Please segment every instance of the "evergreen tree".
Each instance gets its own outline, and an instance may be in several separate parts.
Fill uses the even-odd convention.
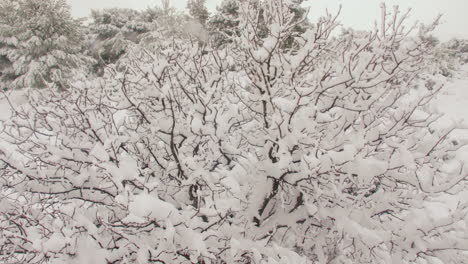
[[[295,24],[292,31],[294,34],[292,35],[298,35],[305,33],[308,28],[311,28],[312,24],[310,22],[307,17],[308,11],[309,10],[305,8],[300,5],[305,1],[303,0],[294,0],[292,6],[291,4],[290,11],[294,14],[293,21],[291,22],[295,23],[300,21],[300,23]],[[288,49],[298,49],[300,45],[294,41],[294,37],[290,36],[285,42],[283,47],[281,48]]]
[[[205,4],[207,0],[189,0],[187,3],[187,8],[189,11],[190,15],[203,25],[205,25],[209,17],[209,13],[207,9]]]
[[[90,25],[90,29],[93,35],[91,39],[94,39],[91,49],[94,57],[98,60],[98,66],[100,69],[103,65],[116,62],[125,52],[128,46],[133,43],[138,43],[140,35],[149,31],[149,23],[146,22],[138,11],[125,8],[108,8],[110,9],[93,10],[91,15],[94,22]]]
[[[227,43],[232,42],[228,39],[235,35],[239,35],[239,27],[238,29],[239,21],[239,2],[236,0],[224,0],[218,8],[217,6],[217,11],[215,15],[210,19],[209,24],[209,29],[215,46],[220,46]]]
[[[91,36],[90,50],[98,61],[95,69],[98,75],[102,74],[102,70],[105,65],[116,63],[122,56],[128,52],[129,48],[139,45],[147,47],[155,43],[160,43],[160,33],[164,32],[165,37],[174,37],[182,32],[185,26],[185,18],[173,8],[170,5],[170,1],[162,1],[162,6],[151,7],[141,12],[136,10],[124,8],[111,8],[92,11],[92,17],[93,21],[89,27]]]
[[[221,5],[217,9],[217,13],[209,20],[209,27],[215,46],[219,46],[231,42],[232,37],[239,36],[242,30],[239,26],[239,13],[242,12],[241,7],[242,3],[247,3],[251,6],[253,10],[257,10],[252,18],[259,22],[255,24],[257,27],[254,31],[259,40],[265,38],[270,34],[268,25],[273,22],[271,17],[266,14],[272,12],[271,8],[275,8],[275,4],[280,4],[274,1],[267,5],[257,0],[246,0],[242,1],[228,0],[224,0]],[[293,0],[288,5],[289,11],[294,15],[290,23],[294,25],[291,31],[292,35],[288,37],[286,41],[282,42],[281,49],[289,50],[290,48],[296,49],[300,46],[294,41],[295,37],[303,33],[312,26],[307,17],[307,9],[300,5],[305,1],[301,0]]]
[[[70,9],[65,0],[44,0],[40,1],[30,0],[0,0],[0,56],[4,69],[0,80],[6,88],[34,87],[39,88],[55,85],[63,89],[67,86],[66,79],[71,75],[72,69],[78,67],[85,60],[84,56],[80,55],[81,43],[80,23],[71,17]]]

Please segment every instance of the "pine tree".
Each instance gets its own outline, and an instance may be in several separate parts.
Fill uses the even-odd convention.
[[[4,69],[0,80],[7,89],[12,88],[34,87],[39,88],[55,85],[63,89],[68,85],[64,80],[71,75],[72,69],[77,67],[85,60],[84,56],[79,55],[81,39],[80,26],[79,22],[71,17],[70,9],[65,0],[44,0],[40,1],[30,0],[0,0],[0,55],[3,61]]]
[[[189,0],[187,3],[187,8],[189,11],[190,15],[203,25],[205,25],[209,17],[209,13],[206,7],[206,0]]]
[[[239,36],[242,30],[239,26],[239,15],[242,3],[248,3],[253,9],[258,10],[254,19],[258,20],[257,27],[255,30],[256,34],[260,39],[264,38],[269,34],[268,29],[268,24],[272,22],[270,18],[266,19],[265,12],[269,12],[262,3],[261,1],[255,0],[245,0],[241,1],[229,0],[224,0],[221,5],[217,9],[217,13],[209,20],[209,27],[215,46],[220,46],[227,43],[230,43],[232,37]],[[289,5],[289,10],[294,16],[291,22],[295,25],[292,30],[292,35],[282,44],[281,49],[289,50],[290,48],[297,49],[298,47],[297,43],[294,43],[294,37],[305,32],[311,25],[307,18],[307,9],[301,6],[304,0],[293,0]],[[277,2],[273,1],[271,7]]]
[[[238,29],[239,21],[239,2],[235,0],[224,0],[218,8],[217,6],[217,11],[215,15],[210,19],[208,26],[215,46],[220,46],[227,43],[231,42],[229,38],[239,34],[239,27]]]
[[[93,21],[89,28],[93,35],[91,38],[95,40],[91,48],[94,57],[98,60],[98,66],[100,67],[107,64],[116,62],[125,52],[128,46],[134,43],[138,43],[140,35],[149,31],[149,23],[146,22],[138,11],[132,9],[120,8],[108,8],[110,9],[92,10],[91,16]]]
[[[294,27],[292,31],[294,34],[292,35],[302,34],[306,32],[306,30],[312,26],[310,22],[307,17],[308,11],[309,10],[305,8],[300,5],[305,1],[303,0],[294,0],[293,3],[290,8],[290,11],[294,14],[293,23],[301,21],[299,22],[301,23],[297,23]],[[293,35],[287,39],[282,47],[284,49],[297,49],[298,47],[297,43],[295,43]]]

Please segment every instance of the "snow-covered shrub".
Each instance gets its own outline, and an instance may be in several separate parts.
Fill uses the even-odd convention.
[[[391,16],[383,6],[381,27],[367,34],[339,39],[329,37],[337,24],[334,15],[324,17],[302,35],[294,31],[293,1],[262,1],[262,14],[269,22],[261,36],[256,33],[259,6],[240,5],[239,23],[244,30],[222,49],[208,49],[179,38],[168,39],[151,48],[133,47],[100,78],[79,83],[65,92],[29,90],[21,105],[12,103],[11,118],[1,122],[0,171],[2,184],[0,204],[0,260],[5,262],[104,263],[438,263],[461,263],[467,258],[466,204],[458,203],[444,216],[429,215],[426,206],[446,196],[464,191],[467,170],[454,157],[454,152],[464,144],[447,141],[447,136],[455,127],[438,132],[430,126],[439,116],[430,112],[427,106],[439,89],[435,88],[422,95],[414,93],[410,84],[423,65],[426,46],[424,39],[409,39],[396,9]],[[292,52],[280,47],[292,37],[300,48]]]
[[[450,78],[457,77],[457,75],[460,71],[461,66],[468,62],[468,41],[464,40],[457,39],[453,39],[447,42],[437,43],[437,44],[429,55],[427,63],[427,73],[434,75],[441,75],[444,77]]]
[[[428,73],[433,75],[437,75],[439,74],[443,76],[448,78],[453,77],[455,73],[459,70],[461,63],[460,59],[457,55],[456,56],[457,52],[447,47],[447,43],[441,43],[436,46],[433,50],[428,61]]]
[[[445,43],[445,47],[451,51],[451,55],[457,58],[461,64],[463,64],[468,63],[468,41],[464,39],[453,39]]]

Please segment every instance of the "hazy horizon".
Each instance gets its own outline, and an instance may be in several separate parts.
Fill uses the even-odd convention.
[[[402,12],[412,7],[412,12],[411,21],[413,22],[417,20],[424,23],[429,23],[440,14],[442,14],[442,23],[436,30],[434,34],[442,40],[447,40],[455,37],[460,38],[468,38],[468,19],[465,14],[468,9],[468,1],[464,0],[449,0],[445,1],[435,0],[387,0],[385,2],[390,9],[394,5],[399,5]],[[336,12],[341,4],[343,8],[341,13],[340,20],[344,26],[359,29],[368,29],[372,27],[375,20],[379,18],[381,1],[371,0],[315,0],[311,1],[305,1],[304,5],[310,7],[310,16],[313,21],[325,13],[326,8],[331,12]],[[67,0],[72,8],[72,15],[76,17],[85,17],[90,15],[91,9],[98,9],[115,7],[130,8],[140,10],[155,6],[160,5],[161,0],[140,0],[136,1],[128,0]],[[216,6],[220,4],[222,0],[206,0],[207,6],[211,13],[216,11]],[[172,0],[171,5],[180,10],[185,10],[186,4],[186,0]]]

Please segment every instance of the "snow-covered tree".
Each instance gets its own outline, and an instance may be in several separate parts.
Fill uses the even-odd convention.
[[[93,22],[89,25],[91,43],[89,46],[94,56],[98,61],[98,72],[101,72],[105,65],[116,63],[129,49],[137,44],[146,45],[158,45],[162,38],[182,37],[180,36],[186,34],[194,27],[190,27],[188,18],[170,7],[170,1],[163,1],[163,7],[155,6],[142,11],[124,8],[112,8],[92,11],[92,16]]]
[[[220,6],[217,7],[217,11],[210,19],[208,25],[211,34],[214,42],[216,46],[220,46],[228,42],[230,37],[234,36],[239,34],[239,30],[238,26],[239,22],[238,20],[239,14],[239,1],[231,0],[223,0]]]
[[[207,8],[206,5],[206,0],[189,0],[187,3],[187,9],[189,10],[189,14],[194,18],[200,23],[204,26],[209,17],[209,13]]]
[[[424,69],[428,44],[425,37],[409,37],[404,21],[408,14],[395,10],[391,15],[383,5],[380,27],[371,32],[330,37],[337,25],[336,16],[327,15],[302,33],[293,30],[300,22],[293,11],[296,2],[271,0],[239,4],[239,27],[244,29],[223,48],[208,48],[182,38],[165,38],[162,31],[158,45],[132,47],[99,78],[75,83],[71,89],[61,93],[51,89],[24,91],[24,96],[2,93],[11,104],[11,117],[1,122],[0,161],[1,198],[0,203],[0,262],[39,263],[48,261],[58,263],[428,263],[464,263],[468,249],[466,224],[467,202],[453,196],[464,192],[468,171],[454,154],[465,142],[452,142],[448,136],[457,126],[438,131],[431,125],[440,117],[430,109],[430,101],[441,88],[414,91],[411,87],[418,73]],[[457,201],[444,216],[429,214],[430,207],[448,197]],[[285,51],[283,44],[292,38],[297,48]],[[432,27],[421,27],[421,36],[429,32]],[[267,30],[258,33],[259,23]]]
[[[81,35],[79,29],[80,23],[72,18],[70,14],[70,9],[65,0],[46,0],[42,1],[26,0],[0,0],[0,55],[8,66],[3,69],[1,78],[4,88],[43,87],[54,85],[62,89],[67,87],[67,81],[71,75],[72,69],[79,67],[85,59],[80,53],[81,49]]]
[[[273,18],[264,16],[263,6],[260,1],[256,0],[246,1],[241,1],[223,0],[218,8],[216,13],[210,18],[208,25],[215,48],[232,42],[233,38],[239,36],[243,28],[239,26],[239,9],[243,2],[250,4],[257,13],[257,17],[253,18],[257,21],[255,30],[261,37],[265,37],[268,33],[268,29],[267,24],[272,22]],[[295,37],[291,36],[288,40],[283,42],[281,48],[284,49],[295,49],[297,45],[293,42],[297,37],[306,31],[311,25],[307,18],[307,9],[306,9],[300,5],[304,2],[301,0],[295,0],[288,4],[289,11],[294,15],[292,32],[295,32]]]
[[[110,9],[92,10],[91,16],[93,21],[89,26],[91,37],[90,49],[98,64],[95,67],[96,72],[101,73],[105,65],[116,62],[126,51],[128,47],[140,41],[142,34],[149,32],[151,28],[152,21],[145,21],[138,11],[124,8],[108,8]]]

